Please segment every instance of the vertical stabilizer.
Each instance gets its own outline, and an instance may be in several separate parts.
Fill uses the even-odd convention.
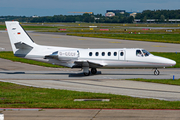
[[[26,32],[17,21],[7,21],[5,22],[7,29],[7,30],[11,44],[14,54],[18,51],[19,52],[20,52],[24,51],[29,50],[35,47],[37,45],[34,42],[29,36]]]

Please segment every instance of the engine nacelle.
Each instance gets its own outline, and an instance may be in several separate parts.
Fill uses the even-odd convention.
[[[58,51],[58,59],[61,60],[77,60],[79,56],[79,52],[76,50],[66,50],[62,51]]]

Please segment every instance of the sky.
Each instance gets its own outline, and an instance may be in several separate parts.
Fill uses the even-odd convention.
[[[78,15],[70,12],[92,12],[95,14],[100,14],[105,15],[106,10],[124,10],[127,12],[132,12],[137,11],[141,12],[144,10],[159,10],[164,9],[175,10],[180,9],[180,0],[0,0],[0,16],[6,16],[10,15],[17,16],[31,16],[35,15],[40,16],[46,16],[61,15],[59,14],[66,15]]]

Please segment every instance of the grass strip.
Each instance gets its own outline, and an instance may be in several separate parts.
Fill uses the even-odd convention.
[[[165,84],[172,85],[176,85],[180,86],[180,79],[174,79],[176,80],[170,79],[143,79],[140,78],[136,79],[128,79],[134,81],[148,82],[156,83]]]
[[[8,83],[0,82],[0,107],[5,108],[107,108],[111,109],[115,108],[124,109],[180,109],[180,101],[164,101],[160,100],[150,99],[135,98],[126,96],[109,94],[94,93],[86,92],[80,92],[64,90],[49,89],[41,88],[37,88],[19,85]],[[110,99],[110,102],[92,101],[81,101],[77,102],[73,101],[75,99]]]
[[[4,30],[6,29],[6,26],[4,25],[0,25],[0,31],[1,29]]]
[[[58,68],[65,68],[62,66],[60,66],[47,63],[37,61],[31,60],[26,59],[17,57],[13,55],[13,52],[9,51],[0,51],[0,58],[11,60],[11,61],[25,63],[35,65],[47,67]]]
[[[88,37],[103,38],[116,39],[129,40],[144,41],[158,42],[171,43],[176,43],[180,44],[180,35],[178,34],[86,34],[77,33],[73,34],[66,34],[69,35],[75,36]]]

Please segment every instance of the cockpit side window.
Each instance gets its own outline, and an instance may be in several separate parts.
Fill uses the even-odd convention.
[[[144,50],[142,50],[143,53],[145,57],[149,56],[150,54],[148,51]]]
[[[142,50],[136,50],[136,56],[141,57],[143,57],[143,55],[141,51]]]

